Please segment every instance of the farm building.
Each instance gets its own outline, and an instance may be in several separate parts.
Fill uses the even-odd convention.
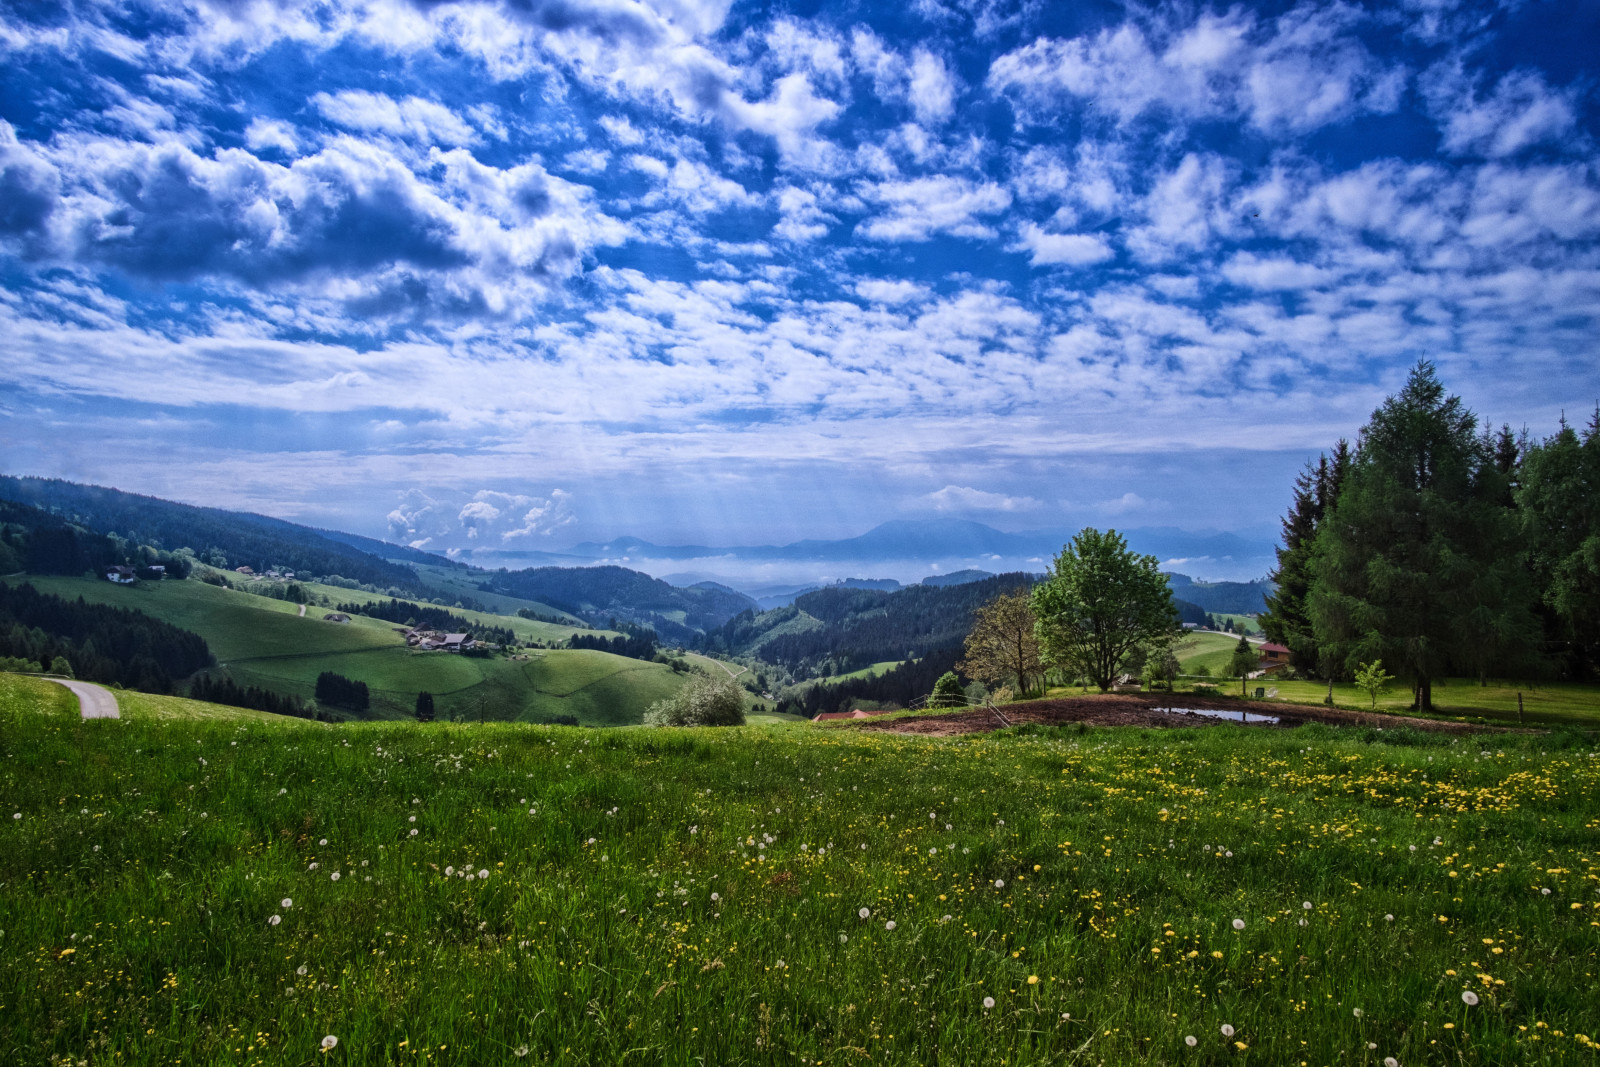
[[[133,568],[128,566],[113,566],[107,568],[105,575],[106,579],[116,584],[133,584],[137,578]]]
[[[1280,644],[1267,642],[1258,647],[1258,651],[1261,657],[1259,669],[1263,672],[1269,672],[1288,666],[1290,660],[1291,650]]]
[[[351,619],[350,615],[340,612],[332,612],[324,615],[322,620],[337,623],[349,623]]]

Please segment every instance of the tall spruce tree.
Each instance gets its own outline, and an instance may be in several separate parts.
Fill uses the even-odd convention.
[[[1323,656],[1317,644],[1307,604],[1312,581],[1311,562],[1315,538],[1330,505],[1337,497],[1351,458],[1348,442],[1341,438],[1331,458],[1324,453],[1314,467],[1309,462],[1297,479],[1291,509],[1283,521],[1283,545],[1276,550],[1278,566],[1269,576],[1276,590],[1266,598],[1267,611],[1258,620],[1267,639],[1291,649],[1291,663],[1299,672],[1323,674],[1330,668],[1329,657]]]
[[[1516,494],[1534,583],[1541,595],[1540,609],[1549,648],[1568,675],[1580,678],[1600,670],[1600,411],[1598,407],[1581,438],[1563,419],[1557,434],[1527,449]]]
[[[1525,583],[1519,581],[1520,559],[1513,513],[1502,505],[1504,479],[1477,428],[1477,419],[1458,397],[1448,396],[1429,360],[1414,366],[1403,389],[1379,406],[1362,432],[1348,475],[1315,540],[1309,610],[1317,643],[1337,647],[1348,664],[1381,659],[1412,681],[1415,709],[1431,711],[1433,682],[1455,669],[1483,670],[1513,660],[1531,624]]]

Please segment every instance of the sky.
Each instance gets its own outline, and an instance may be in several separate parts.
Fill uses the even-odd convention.
[[[632,534],[660,543],[747,544],[852,536],[890,518],[955,517],[1011,531],[1166,526],[1272,537],[1301,465],[1359,427],[1421,357],[1485,419],[1547,435],[1564,412],[1581,422],[1600,396],[1600,202],[1594,0],[1219,6],[923,0],[891,4],[731,4],[722,0],[162,0],[0,5],[0,467],[336,527],[444,552],[539,550]]]

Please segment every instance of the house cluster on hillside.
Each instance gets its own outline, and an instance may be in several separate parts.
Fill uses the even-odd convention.
[[[271,568],[264,572],[259,574],[251,567],[242,565],[235,568],[235,572],[242,576],[254,579],[267,579],[279,581],[289,581],[295,579],[295,572],[291,570],[285,570],[277,568]]]
[[[105,568],[105,578],[116,584],[134,584],[142,571],[144,576],[149,579],[158,580],[165,577],[165,565],[152,565],[138,568],[122,565],[116,565]]]
[[[436,630],[414,629],[400,629],[405,638],[408,646],[422,650],[441,650],[449,652],[463,652],[479,647],[471,635],[463,633],[444,633]]]

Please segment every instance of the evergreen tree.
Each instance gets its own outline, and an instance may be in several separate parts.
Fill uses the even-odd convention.
[[[1448,396],[1429,361],[1416,364],[1400,393],[1387,399],[1362,431],[1353,462],[1315,540],[1309,608],[1317,643],[1338,650],[1347,665],[1382,658],[1412,680],[1416,710],[1432,710],[1432,683],[1455,666],[1487,670],[1487,663],[1514,661],[1531,623],[1524,586],[1518,579],[1519,561],[1512,513],[1502,506],[1504,480],[1477,429],[1476,419],[1457,396]],[[1470,653],[1486,649],[1479,664],[1469,664]]]
[[[1267,610],[1258,621],[1266,638],[1291,649],[1291,665],[1305,673],[1326,673],[1332,664],[1317,646],[1307,602],[1312,583],[1312,554],[1315,538],[1332,502],[1336,500],[1349,465],[1349,443],[1341,438],[1331,458],[1324,453],[1314,467],[1309,464],[1297,478],[1291,510],[1283,520],[1283,545],[1276,550],[1278,566],[1269,576],[1276,590],[1266,598]]]
[[[420,722],[432,722],[435,718],[434,697],[430,692],[424,691],[418,694],[415,707],[415,717]]]
[[[1516,494],[1533,583],[1540,592],[1539,611],[1543,619],[1547,646],[1570,676],[1587,676],[1600,667],[1600,412],[1598,408],[1581,438],[1563,419],[1557,434],[1527,449]]]

